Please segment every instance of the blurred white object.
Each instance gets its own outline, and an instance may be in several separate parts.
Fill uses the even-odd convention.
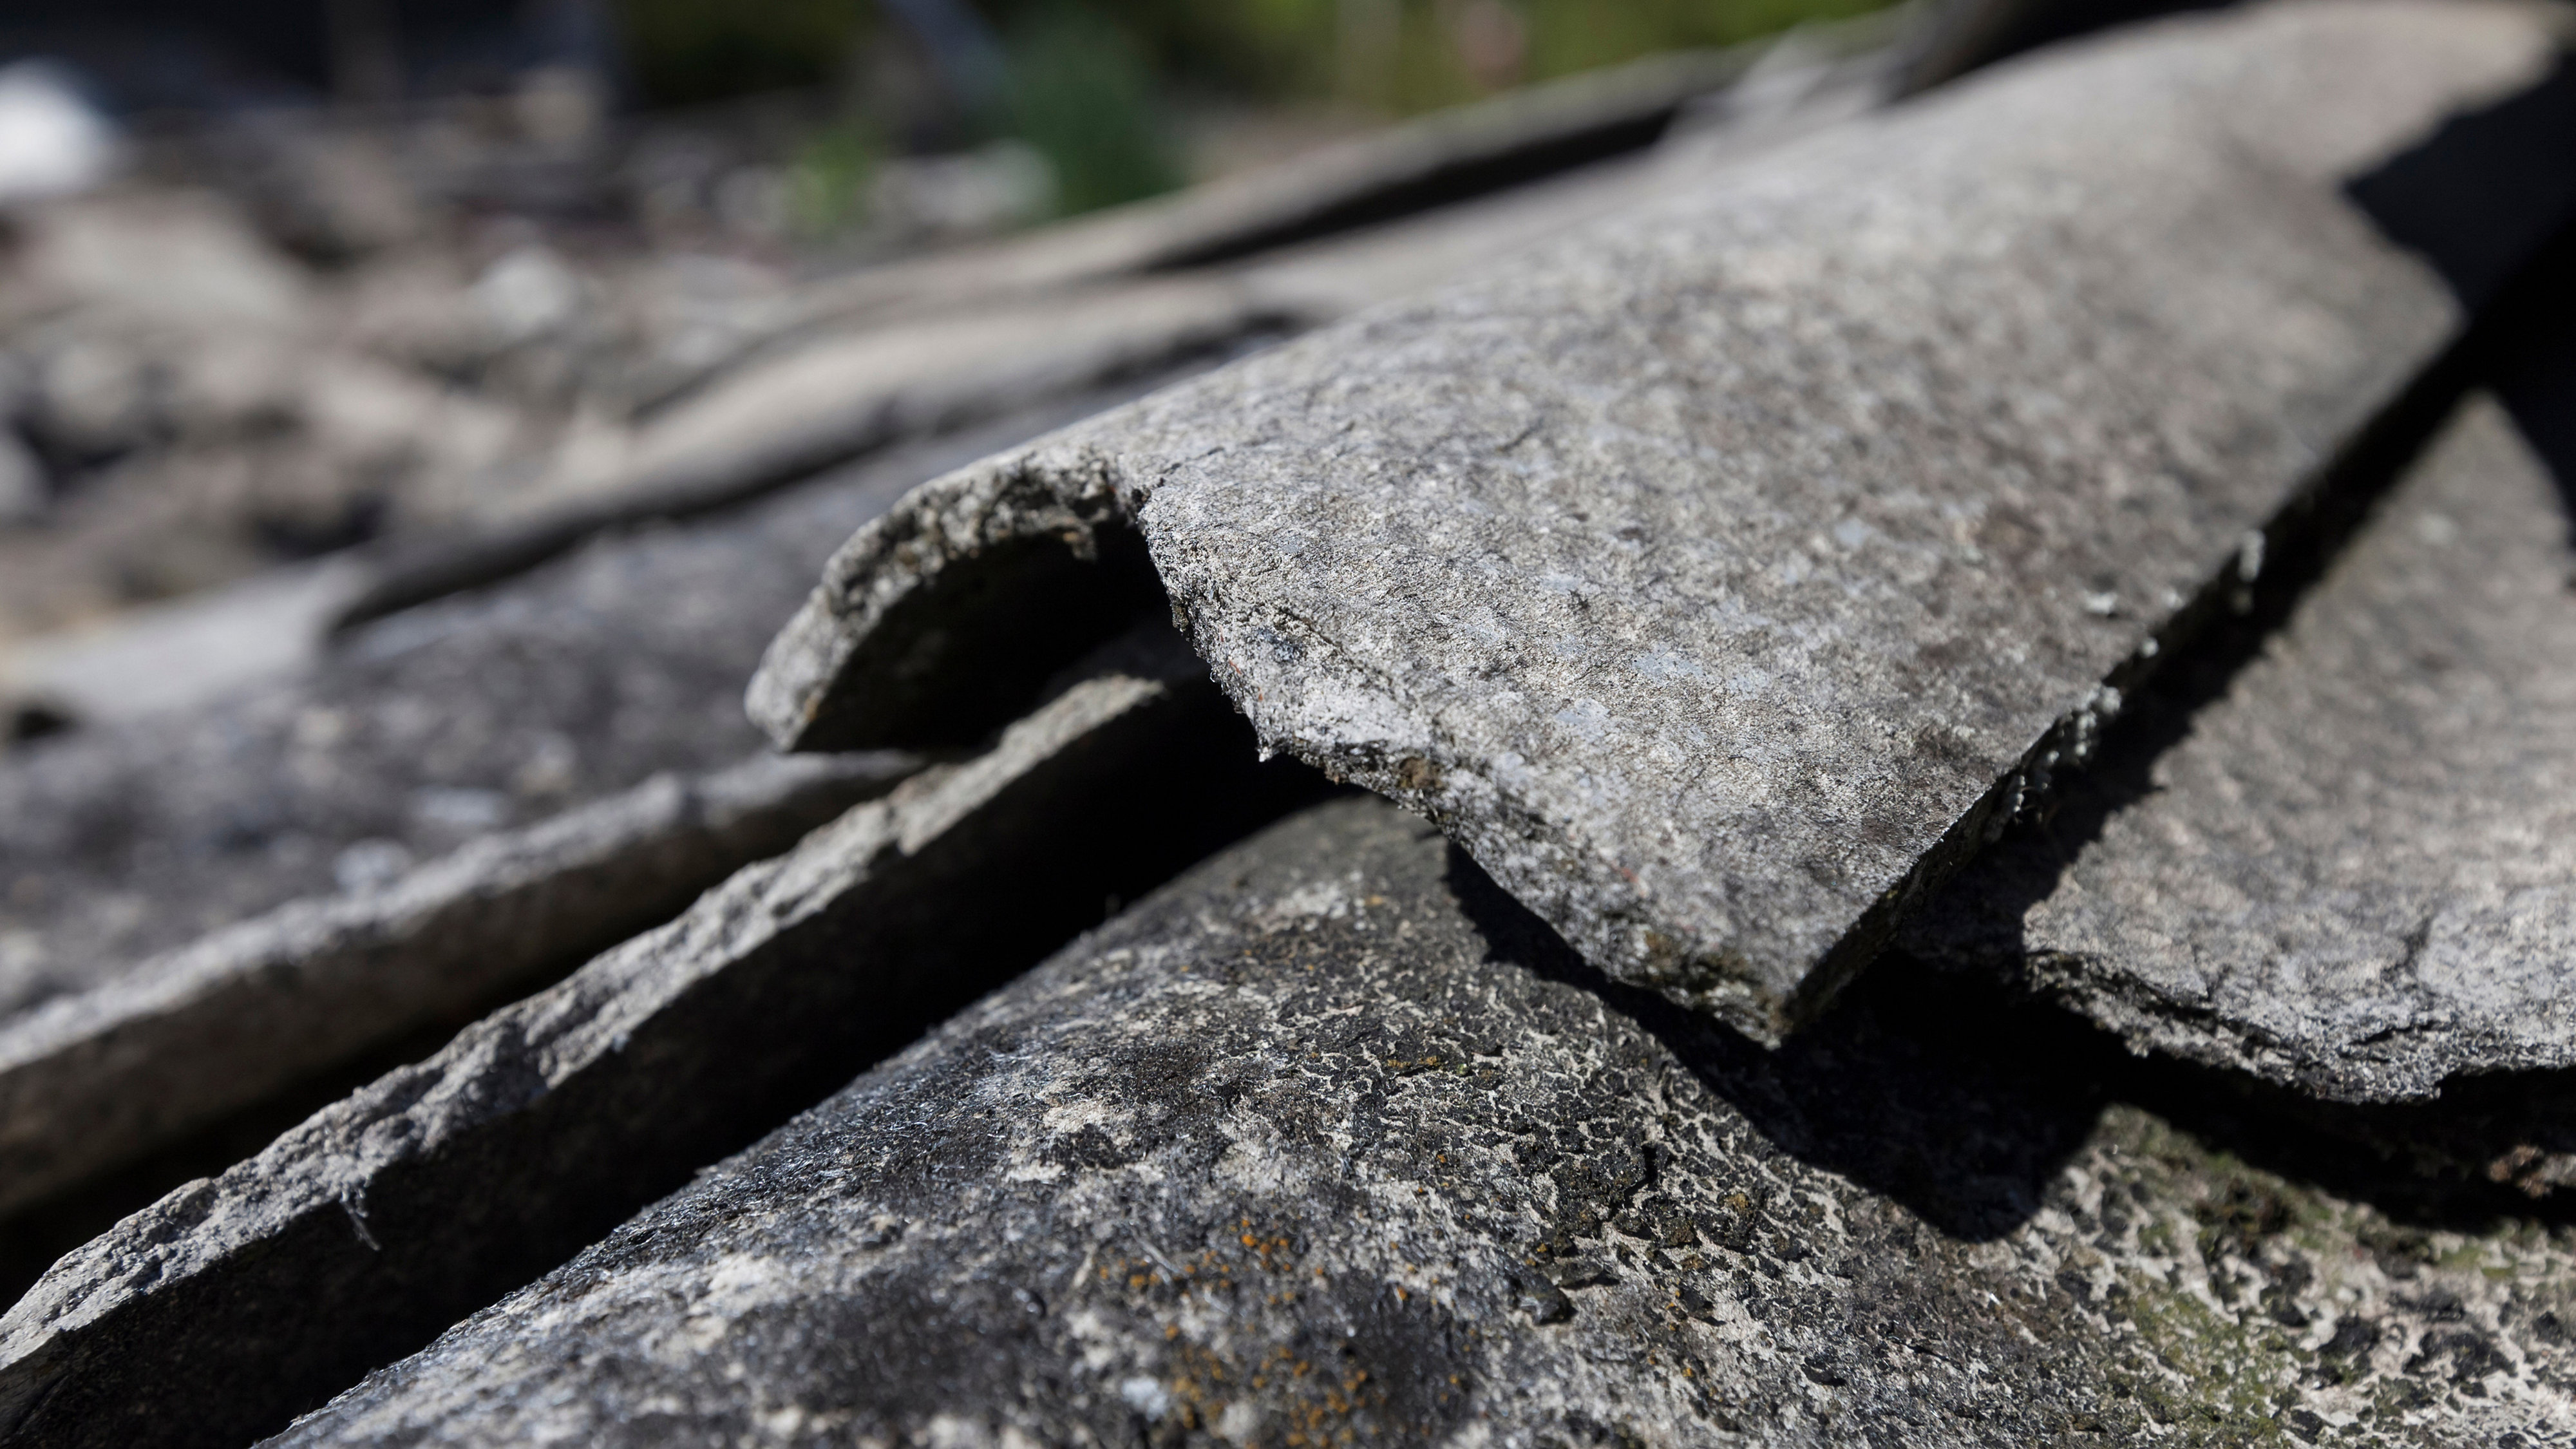
[[[175,601],[135,609],[99,626],[28,641],[0,653],[0,697],[45,700],[87,723],[110,723],[194,708],[248,685],[305,668],[321,646],[331,620],[363,591],[372,576],[361,563],[345,555],[275,568],[238,583]]]
[[[1040,219],[1054,207],[1057,187],[1055,173],[1044,156],[1023,143],[1003,139],[959,155],[891,160],[878,172],[871,189],[871,215],[900,231],[939,234],[981,234]]]
[[[532,243],[518,246],[492,263],[473,287],[473,296],[504,345],[521,344],[564,326],[577,314],[581,300],[580,281],[562,259],[547,247]]]
[[[414,863],[413,853],[399,842],[381,837],[357,841],[337,854],[333,863],[334,881],[342,891],[354,894],[381,889],[393,884],[409,871]]]
[[[0,203],[67,194],[85,190],[105,179],[117,159],[117,137],[111,124],[83,97],[69,74],[60,67],[37,59],[0,67]]]
[[[233,202],[212,191],[158,187],[143,191],[106,191],[37,208],[23,218],[21,247],[13,262],[15,284],[53,304],[93,309],[149,329],[167,326],[188,330],[248,327],[271,333],[293,333],[309,323],[313,278],[302,265],[267,242]]]
[[[585,146],[599,135],[607,117],[610,102],[597,75],[578,67],[548,66],[521,75],[514,103],[523,134],[539,145],[562,150]]]

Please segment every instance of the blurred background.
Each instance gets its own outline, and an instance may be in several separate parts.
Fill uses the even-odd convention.
[[[437,533],[677,396],[761,336],[814,281],[1244,174],[1420,115],[1659,52],[1724,47],[1866,13],[1877,0],[569,0],[15,0],[0,9],[0,688],[10,737],[39,736],[72,716],[23,649],[127,611],[396,534]]]

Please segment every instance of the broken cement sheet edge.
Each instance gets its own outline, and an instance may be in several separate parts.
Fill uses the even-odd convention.
[[[801,748],[917,742],[963,724],[941,699],[1032,621],[1070,617],[1084,576],[1123,599],[1140,587],[1123,569],[1032,561],[1136,558],[1138,532],[1177,618],[1265,742],[1422,810],[1598,965],[1771,1038],[1811,1015],[1878,947],[1903,910],[2085,753],[2123,688],[2200,630],[2261,567],[2265,529],[2297,525],[2341,457],[2464,331],[2464,310],[2425,262],[2387,242],[2342,189],[2460,115],[2533,88],[2561,59],[2566,17],[2534,5],[2310,2],[2171,22],[1992,69],[1950,91],[1764,154],[1421,302],[1381,309],[927,486],[855,537],[767,655],[749,706],[774,739]]]
[[[2565,496],[2492,397],[2479,393],[2462,410],[2266,646],[2136,781],[2089,777],[2073,785],[2051,826],[2016,833],[1966,870],[1899,938],[1910,955],[2004,967],[2139,1045],[2258,1074],[2336,1099],[2374,1102],[2433,1096],[2452,1075],[2575,1066],[2576,890],[2576,563]]]
[[[487,1000],[494,992],[559,971],[674,912],[737,868],[780,850],[858,801],[890,788],[918,763],[897,755],[754,760],[702,778],[661,775],[627,792],[523,829],[475,842],[382,888],[294,902],[161,956],[98,988],[53,1000],[0,1024],[0,1211],[24,1206],[395,1036]]]
[[[2576,1242],[2526,1221],[2428,1233],[2209,1145],[2100,1091],[2086,1057],[2032,1031],[1993,1051],[1994,1018],[1861,991],[1813,1052],[1753,1052],[1726,1031],[1600,982],[1421,824],[1368,799],[1322,806],[1211,860],[535,1283],[356,1388],[276,1441],[283,1446],[754,1443],[1126,1444],[1869,1445],[1921,1449],[2087,1442],[2316,1443],[2478,1446],[2549,1441],[2576,1404],[2576,1354],[2557,1322]]]
[[[1114,654],[1105,673],[1077,681],[976,760],[934,767],[816,832],[788,855],[746,868],[673,921],[611,950],[559,984],[468,1027],[448,1048],[326,1109],[249,1161],[180,1189],[59,1262],[0,1322],[0,1443],[136,1445],[246,1440],[268,1432],[477,1307],[560,1261],[705,1163],[733,1150],[1097,918],[1104,893],[1140,892],[1259,820],[1200,819],[1257,804],[1251,744],[1187,650],[1163,631],[1164,645]]]

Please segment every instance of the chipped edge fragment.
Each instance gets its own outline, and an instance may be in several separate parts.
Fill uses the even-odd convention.
[[[997,608],[994,575],[1010,573],[1016,549],[1048,549],[1075,566],[1100,568],[1095,587],[1122,588],[1102,562],[1143,546],[1176,627],[1211,665],[1214,679],[1252,723],[1264,753],[1288,753],[1338,780],[1362,785],[1433,821],[1604,970],[1712,1014],[1770,1046],[1814,1019],[1888,943],[1902,917],[2004,828],[2045,808],[2060,774],[2085,767],[2104,729],[2153,674],[2220,625],[2247,610],[2271,563],[2331,541],[2395,470],[2386,461],[2418,448],[2465,382],[2465,335],[2293,488],[2272,516],[2240,539],[2190,597],[2163,601],[2165,617],[2137,647],[2035,740],[1899,879],[1889,882],[1789,994],[1774,993],[1739,956],[1679,941],[1653,923],[1649,897],[1633,885],[1613,895],[1570,866],[1585,844],[1573,830],[1549,823],[1441,744],[1391,681],[1336,681],[1363,701],[1380,737],[1364,746],[1308,738],[1224,662],[1224,644],[1205,621],[1207,600],[1172,592],[1160,542],[1137,526],[1153,492],[1107,441],[1132,420],[1124,409],[929,482],[862,529],[828,563],[824,579],[772,643],[746,697],[750,717],[784,750],[922,742],[873,729],[913,717],[900,696],[910,681],[987,666],[966,643],[978,612]],[[1068,604],[1060,587],[1007,596],[1007,612],[1019,618]],[[1532,869],[1505,870],[1505,853],[1537,859]]]
[[[281,1428],[307,1391],[326,1395],[364,1369],[337,1360],[393,1333],[436,1331],[366,1297],[455,1291],[448,1279],[489,1271],[490,1245],[438,1239],[456,1200],[490,1199],[492,1165],[562,1185],[564,1200],[515,1207],[517,1232],[567,1251],[605,1226],[578,1220],[594,1179],[670,1167],[674,1150],[720,1156],[732,1146],[702,1140],[820,1067],[833,1083],[867,1063],[843,1063],[847,1038],[870,1028],[869,1003],[971,983],[970,962],[905,950],[959,908],[996,927],[969,949],[1009,953],[1028,879],[1047,853],[1077,852],[1076,881],[1101,874],[1101,821],[1066,796],[1135,805],[1113,824],[1152,861],[1196,849],[1194,828],[1233,828],[1312,794],[1207,778],[1222,794],[1138,789],[1236,756],[1240,741],[1196,658],[1157,624],[1118,639],[1061,677],[1049,703],[1009,726],[982,756],[931,767],[825,825],[789,854],[746,867],[676,919],[609,950],[559,984],[482,1019],[430,1060],[400,1069],[319,1113],[222,1177],[189,1183],[62,1260],[0,1321],[0,1443],[31,1432],[89,1440],[138,1429],[131,1442],[185,1442],[176,1404]],[[671,1075],[675,1052],[711,1058],[742,1038],[744,1011],[791,1009],[793,1029],[720,1083]],[[265,1370],[240,1403],[204,1404],[211,1380],[238,1380],[250,1353]],[[242,1318],[243,1341],[206,1340],[208,1312]],[[918,896],[943,889],[975,893],[965,905],[937,911]],[[899,1000],[881,1027],[905,1025]],[[619,1205],[619,1218],[666,1188]],[[49,1411],[69,1420],[28,1427]]]
[[[1155,468],[1181,465],[1119,431],[1155,432],[1155,417],[1131,408],[927,485],[844,547],[813,596],[773,644],[749,695],[752,717],[784,747],[805,749],[910,742],[915,681],[989,667],[970,640],[984,592],[1011,590],[1017,616],[1047,618],[1081,591],[1011,575],[1005,555],[1032,548],[1075,562],[1118,554],[1118,538],[1140,539],[1175,620],[1255,727],[1262,744],[1382,793],[1433,820],[1601,967],[1720,1017],[1767,1043],[1808,1022],[1886,945],[1901,917],[1980,849],[1989,833],[2045,807],[2059,775],[2085,765],[2104,726],[2151,675],[2273,587],[2274,561],[2331,540],[2353,501],[2374,491],[2375,457],[2418,445],[2463,383],[2460,361],[2472,334],[2455,324],[2442,352],[2408,359],[2408,371],[2384,379],[2367,415],[2323,447],[2330,455],[2286,480],[2257,529],[2191,564],[2202,576],[2190,592],[2115,611],[2141,641],[2063,710],[1919,856],[1878,889],[1791,983],[1723,944],[1676,940],[1657,925],[1651,900],[1627,871],[1592,869],[1580,834],[1540,818],[1455,749],[1443,749],[1433,713],[1409,698],[1405,680],[1379,678],[1346,657],[1318,660],[1299,711],[1266,700],[1227,660],[1251,640],[1302,639],[1335,653],[1294,619],[1235,617],[1190,592],[1215,589],[1147,519]],[[1320,738],[1314,696],[1327,696],[1336,738]],[[2562,46],[2569,32],[2555,20],[2548,28]]]

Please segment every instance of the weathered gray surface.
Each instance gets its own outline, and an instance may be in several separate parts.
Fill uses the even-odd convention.
[[[2154,765],[2143,792],[2124,802],[2078,793],[2055,827],[2012,842],[1972,868],[1907,937],[1926,956],[2026,965],[2035,982],[2142,1045],[2242,1068],[2342,1099],[2430,1096],[2453,1073],[2576,1066],[2576,592],[2567,495],[2491,399],[2467,407],[2279,635]]]
[[[890,788],[918,763],[904,756],[759,758],[707,777],[658,776],[635,789],[518,831],[485,837],[388,885],[297,902],[219,931],[88,992],[59,998],[0,1024],[0,1213],[20,1207],[418,1027],[463,1019],[509,990],[538,984],[677,912],[743,865],[778,853],[859,801]]]
[[[506,585],[413,611],[350,634],[308,670],[180,715],[73,733],[0,756],[0,1018],[96,986],[212,930],[295,900],[394,877],[490,833],[523,827],[629,789],[658,773],[720,770],[763,746],[740,712],[739,689],[780,620],[791,614],[832,545],[919,481],[1132,394],[1085,398],[889,455],[730,516],[612,539]]]
[[[56,1445],[235,1444],[274,1430],[372,1368],[427,1342],[440,1328],[559,1262],[603,1231],[1100,918],[1103,900],[1133,895],[1312,791],[1297,774],[1254,765],[1250,741],[1186,649],[1164,631],[1108,658],[976,760],[933,768],[825,827],[789,855],[748,868],[669,924],[612,950],[558,985],[470,1026],[447,1049],[327,1109],[221,1177],[191,1183],[60,1262],[0,1323],[0,1442]]]
[[[1267,742],[1424,811],[1603,968],[1770,1035],[1812,1014],[1911,902],[2086,745],[2148,656],[2191,637],[2259,558],[2247,540],[2302,513],[2330,463],[2459,333],[2463,312],[2431,268],[2383,239],[2340,189],[2457,114],[2536,85],[2556,61],[2562,15],[2516,4],[2304,3],[2173,24],[1989,73],[1947,94],[1789,146],[1439,295],[1326,331],[925,488],[855,538],[767,658],[750,702],[775,739],[808,747],[939,737],[993,714],[996,701],[953,698],[960,679],[990,692],[1017,619],[1070,617],[1083,576],[1122,599],[1140,588],[1131,523],[1189,635]],[[1039,571],[1031,557],[1109,560]]]
[[[2540,1445],[2576,1430],[2576,1357],[2564,1339],[2576,1239],[2526,1224],[2425,1233],[2220,1153],[2145,1111],[2114,1105],[2046,1029],[1997,1054],[1889,1001],[1778,1056],[1591,973],[1428,829],[1376,800],[1328,804],[1210,862],[552,1274],[301,1423],[280,1444],[1728,1444],[1926,1446],[2115,1443]]]

